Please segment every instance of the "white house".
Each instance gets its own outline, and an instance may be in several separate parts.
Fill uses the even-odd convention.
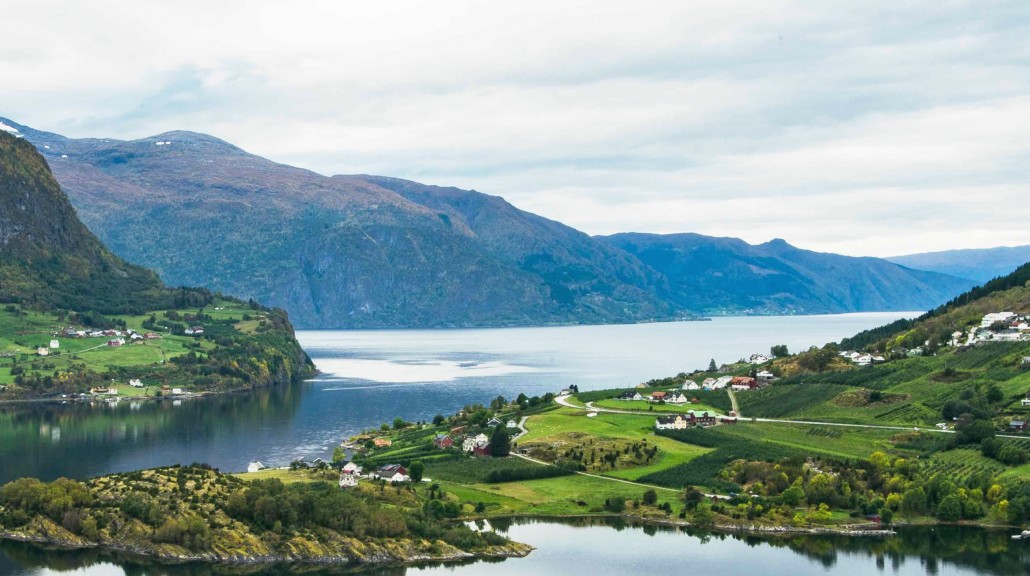
[[[771,360],[772,358],[766,355],[762,354],[752,354],[749,359],[749,363],[754,365],[761,364],[765,363]]]
[[[136,388],[142,388],[145,386],[144,385],[140,379],[132,379],[128,382],[130,386]]]
[[[49,349],[45,347],[38,347],[36,351],[39,356],[48,356],[49,354]]]
[[[981,328],[988,328],[996,322],[1007,322],[1017,315],[1012,312],[1005,311],[1003,312],[990,313],[983,316],[981,323]]]
[[[481,433],[475,436],[466,436],[463,442],[462,447],[463,452],[472,452],[477,445],[483,445],[489,442],[488,438],[485,434]]]
[[[713,389],[713,387],[717,380],[714,378],[706,378],[702,383],[702,387],[707,390],[709,390]]]
[[[682,387],[683,390],[697,390],[701,388],[695,381],[691,380],[687,380]]]
[[[774,374],[766,370],[762,370],[756,374],[756,378],[764,380],[771,380],[775,378]]]
[[[673,404],[684,404],[690,401],[683,393],[677,392],[673,393],[665,399],[666,403]]]
[[[712,389],[722,389],[726,387],[732,380],[732,376],[723,376],[715,380],[716,381],[711,385]]]
[[[358,486],[358,476],[354,474],[341,473],[339,480],[339,485],[341,489],[352,488]]]
[[[360,475],[362,471],[361,467],[352,461],[345,464],[342,469],[342,473],[347,474]]]
[[[183,395],[185,391],[181,388],[172,388],[171,393],[174,395]]]
[[[681,415],[676,415],[674,416],[661,416],[656,419],[655,428],[659,430],[678,429],[687,429],[688,420]]]
[[[49,344],[49,348],[54,349],[59,349],[60,344],[58,340],[56,339],[52,339]]]
[[[261,470],[266,469],[266,466],[259,461],[255,461],[249,463],[247,470],[248,473],[252,473],[257,472]]]

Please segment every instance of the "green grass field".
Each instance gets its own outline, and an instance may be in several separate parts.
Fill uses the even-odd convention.
[[[520,514],[565,515],[597,514],[602,513],[605,500],[611,498],[640,499],[647,487],[580,475],[574,475],[555,478],[499,484],[461,484],[449,482],[440,483],[443,489],[458,496],[462,501],[473,503],[480,502],[487,504],[487,512],[492,515]],[[676,509],[682,508],[679,491],[657,489],[660,504],[667,501]]]
[[[629,440],[643,440],[659,449],[657,460],[645,466],[607,471],[602,475],[630,480],[634,480],[661,469],[686,463],[706,453],[709,449],[677,442],[654,434],[654,414],[639,415],[600,413],[593,417],[587,417],[585,411],[563,408],[558,410],[531,417],[526,424],[529,433],[520,439],[519,443],[544,442],[562,439],[571,433],[582,433],[605,438],[615,438]]]
[[[116,347],[107,346],[108,337],[86,338],[55,337],[54,333],[70,324],[56,316],[29,310],[13,311],[7,308],[0,308],[0,361],[0,384],[13,384],[15,379],[12,369],[16,362],[27,374],[49,375],[57,371],[69,371],[83,365],[87,370],[102,373],[113,367],[159,367],[173,358],[193,350],[201,353],[216,347],[214,342],[189,336],[179,336],[163,333],[161,339],[132,341],[127,339],[124,345]],[[238,329],[247,333],[245,324],[253,324],[251,331],[256,328],[262,313],[228,302],[222,301],[205,308],[203,312],[216,320],[232,319],[239,320]],[[158,389],[158,383],[141,374],[148,387],[142,390],[130,388],[126,382],[119,382],[119,395],[128,397],[152,394]],[[112,316],[126,322],[126,328],[142,333],[152,332],[141,325],[151,314],[135,316]],[[36,348],[47,347],[55,338],[60,345],[46,356],[37,356]],[[196,313],[196,308],[176,311],[181,314]],[[254,317],[248,322],[241,321],[245,313]]]

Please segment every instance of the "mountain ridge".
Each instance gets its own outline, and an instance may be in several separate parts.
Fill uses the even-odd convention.
[[[684,283],[677,283],[662,269],[607,239],[591,236],[553,220],[518,209],[499,196],[383,176],[351,175],[326,176],[256,156],[215,137],[187,131],[173,131],[135,140],[71,139],[1,119],[18,130],[46,156],[85,223],[118,254],[152,268],[171,284],[200,284],[285,307],[299,327],[324,328],[470,327],[633,322],[678,319],[704,313],[813,313],[928,308],[959,292],[954,279],[939,278],[946,286],[936,293],[925,286],[924,276],[875,259],[862,265],[890,266],[891,274],[877,277],[885,285],[865,290],[867,295],[896,292],[905,305],[883,297],[854,298],[844,294],[819,295],[819,283],[796,271],[794,284],[757,296],[722,291],[723,300],[692,296]],[[776,251],[804,254],[782,240],[764,244],[762,262],[749,262],[769,280],[791,276]],[[717,276],[728,273],[715,265],[704,268]],[[719,246],[728,241],[695,235]],[[792,297],[785,289],[801,290]]]
[[[764,313],[835,313],[866,309],[897,311],[930,308],[972,286],[972,282],[934,273],[908,269],[871,257],[853,257],[798,249],[780,238],[755,246],[737,238],[714,238],[692,233],[669,234],[621,233],[600,238],[633,254],[668,278],[672,288],[672,298],[678,305],[712,314],[741,312]],[[904,281],[908,283],[909,292],[900,298],[894,288]]]
[[[960,249],[887,257],[886,260],[915,269],[932,271],[969,279],[982,283],[1009,274],[1025,263],[1030,261],[1030,244],[1021,246],[1003,246],[981,249]]]

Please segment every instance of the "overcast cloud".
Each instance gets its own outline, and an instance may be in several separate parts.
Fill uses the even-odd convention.
[[[516,205],[596,235],[624,231],[705,233],[761,242],[778,236],[802,247],[858,255],[885,255],[958,248],[1030,243],[1030,2],[774,2],[441,1],[427,2],[103,1],[8,0],[0,12],[0,114],[34,127],[76,137],[138,138],[179,128],[207,132],[265,157],[327,173],[373,173],[463,187],[503,196]]]

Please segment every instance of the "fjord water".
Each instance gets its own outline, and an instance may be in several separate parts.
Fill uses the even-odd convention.
[[[837,574],[852,575],[1024,575],[1030,572],[1030,543],[1011,540],[1006,532],[966,527],[900,527],[896,536],[888,538],[827,535],[768,538],[628,524],[617,519],[546,520],[520,519],[509,525],[497,522],[499,530],[514,539],[537,547],[527,558],[415,567],[377,567],[368,569],[278,566],[239,569],[239,573],[254,576],[301,574],[308,576],[335,576],[345,574],[388,576],[437,576],[515,575],[558,576],[587,574],[593,576],[649,576],[657,574],[698,574],[788,576]],[[27,544],[0,542],[0,576],[50,576],[72,570],[92,576],[152,575],[169,576],[213,576],[236,573],[231,569],[196,564],[160,565],[136,558],[108,555],[95,551],[60,552],[42,550]]]
[[[342,438],[400,417],[413,422],[455,412],[467,403],[486,403],[499,394],[511,398],[522,392],[532,396],[576,384],[583,390],[629,385],[707,366],[711,358],[726,363],[784,342],[793,350],[834,340],[892,321],[905,313],[871,313],[823,316],[717,318],[712,321],[624,325],[465,330],[299,331],[298,338],[323,374],[303,384],[198,400],[73,404],[34,403],[0,406],[0,483],[22,476],[84,478],[106,473],[179,463],[205,462],[226,471],[243,471],[250,461],[258,460],[270,466],[283,465],[298,457],[328,456]]]
[[[299,338],[323,374],[303,384],[200,400],[87,405],[29,404],[0,406],[0,482],[21,476],[82,478],[109,472],[176,463],[207,462],[224,470],[242,470],[251,459],[278,466],[298,457],[326,456],[341,438],[398,416],[414,421],[450,413],[471,402],[486,402],[500,394],[510,398],[522,391],[532,396],[577,383],[582,390],[626,385],[706,366],[711,358],[724,363],[783,342],[793,350],[833,340],[889,322],[902,314],[856,314],[835,316],[718,318],[710,322],[483,330],[300,332]],[[1029,543],[1010,540],[1007,532],[953,527],[903,529],[891,539],[831,536],[760,539],[591,521],[520,521],[505,527],[512,538],[538,547],[528,558],[453,566],[375,568],[362,573],[391,575],[478,574],[656,574],[660,573],[863,574],[1030,574]],[[0,576],[47,576],[69,570],[94,576],[136,574],[204,576],[224,573],[226,569],[194,564],[170,566],[93,551],[59,552],[11,542],[0,542]],[[246,573],[281,574],[291,571],[278,565]],[[339,574],[349,570],[308,568],[304,573]]]

